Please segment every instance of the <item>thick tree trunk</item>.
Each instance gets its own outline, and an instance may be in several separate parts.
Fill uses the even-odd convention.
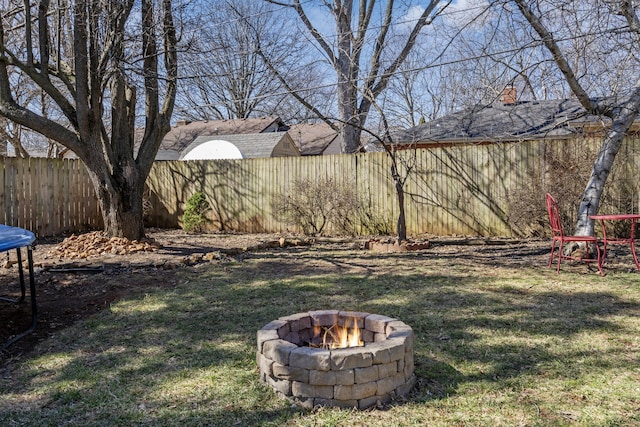
[[[66,4],[68,27],[63,32],[62,21],[49,19],[55,15],[48,0],[24,3],[24,23],[20,22],[19,7],[10,15],[15,22],[11,25],[4,10],[0,13],[0,114],[57,142],[74,152],[84,163],[93,183],[104,220],[105,232],[110,236],[138,239],[144,237],[143,218],[143,188],[162,140],[170,128],[170,120],[175,102],[177,82],[177,40],[171,0],[129,0],[116,2],[72,1]],[[43,92],[43,98],[51,101],[61,116],[55,121],[49,118],[45,110],[40,114],[35,113],[28,102],[19,104],[14,95],[16,78],[10,78],[9,71],[15,69]],[[144,132],[135,159],[136,85],[144,88],[146,110]],[[53,48],[48,42],[56,39],[59,43],[68,43],[67,48],[50,57]],[[140,10],[141,20],[136,26],[131,12]],[[160,74],[158,63],[159,57],[165,60]],[[105,114],[105,108],[110,104],[111,114]],[[37,10],[38,18],[32,19],[32,12]],[[24,43],[14,43],[23,35]],[[7,30],[13,39],[4,38]],[[159,53],[158,43],[164,44]]]
[[[357,64],[351,64],[347,55],[341,55],[338,60],[337,68],[339,77],[338,88],[338,106],[341,124],[342,147],[342,152],[350,154],[358,152],[360,145],[360,139],[362,124],[358,111],[358,95],[357,88],[353,83],[354,75],[358,74],[353,70],[357,70]],[[342,49],[349,49],[348,43]]]
[[[622,143],[624,135],[612,131],[607,137],[599,154],[593,166],[590,178],[584,191],[578,212],[578,219],[574,235],[580,236],[593,236],[595,231],[594,228],[594,222],[588,216],[597,214],[605,184],[614,162],[617,153]]]
[[[112,173],[101,167],[86,168],[92,181],[101,211],[104,224],[104,230],[107,235],[113,237],[122,237],[132,240],[139,240],[144,237],[143,206],[143,195],[146,176],[142,176],[134,164]]]
[[[342,128],[341,137],[342,135],[342,153],[357,153],[360,148],[361,129],[358,127],[351,124],[344,124]]]
[[[142,211],[142,198],[138,197],[127,201],[118,198],[117,202],[119,206],[107,200],[99,200],[103,215],[105,233],[110,236],[124,237],[133,240],[141,240],[144,236],[144,227]]]
[[[578,219],[574,235],[582,236],[594,236],[594,221],[589,219],[589,215],[593,215],[598,213],[602,195],[606,181],[613,166],[617,154],[622,144],[623,140],[631,125],[637,117],[640,106],[640,90],[636,92],[622,109],[621,113],[613,122],[612,126],[594,163],[591,175],[584,192],[583,197],[578,210]]]

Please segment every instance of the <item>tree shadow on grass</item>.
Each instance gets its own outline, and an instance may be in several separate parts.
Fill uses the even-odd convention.
[[[526,281],[458,271],[461,264],[447,263],[449,269],[436,274],[426,258],[418,254],[393,255],[391,267],[378,262],[379,256],[354,257],[348,253],[291,251],[286,253],[275,251],[246,256],[242,262],[202,267],[181,276],[174,287],[150,290],[112,305],[109,309],[45,342],[43,356],[30,361],[20,372],[20,380],[2,379],[0,385],[13,394],[26,397],[14,410],[7,409],[6,401],[0,404],[0,420],[28,420],[26,408],[35,406],[28,396],[40,395],[35,413],[56,410],[60,417],[91,422],[97,417],[104,422],[174,424],[181,419],[186,424],[210,423],[250,425],[289,419],[296,413],[259,381],[254,362],[256,330],[278,317],[316,309],[333,309],[363,311],[397,318],[414,328],[416,369],[419,384],[409,397],[415,403],[454,396],[463,384],[503,381],[525,375],[549,375],[549,366],[571,367],[588,357],[593,368],[631,370],[635,365],[632,360],[615,357],[616,348],[593,350],[565,344],[584,334],[602,334],[615,340],[629,333],[618,319],[640,315],[640,305],[613,292],[576,290],[576,286],[545,285],[552,272]]]

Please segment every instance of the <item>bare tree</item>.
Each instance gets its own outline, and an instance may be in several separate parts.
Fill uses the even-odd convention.
[[[21,125],[32,129],[70,149],[84,162],[95,188],[107,235],[138,239],[144,236],[142,200],[145,183],[161,141],[170,128],[170,119],[175,100],[177,69],[177,40],[171,0],[112,1],[100,0],[44,0],[32,2],[17,0],[3,0],[0,12],[0,114]],[[9,77],[12,72],[18,72],[42,90],[61,118],[56,121],[38,112],[36,103],[21,103],[15,96]],[[138,90],[144,91],[144,129],[139,146],[134,148]]]
[[[44,151],[48,145],[43,137],[37,137],[35,133],[23,126],[13,122],[5,117],[0,116],[0,138],[2,141],[2,156],[10,154],[7,150],[9,143],[13,148],[13,155],[20,158],[27,158],[31,156],[30,152],[40,151]],[[32,105],[40,103],[40,110],[46,115],[46,105],[43,99],[43,92],[26,77],[16,70],[8,74],[8,80],[15,98],[18,103],[25,105]]]
[[[612,166],[626,134],[640,113],[640,58],[636,55],[640,44],[640,29],[639,4],[626,0],[615,1],[603,0],[593,0],[586,2],[547,1],[527,2],[523,0],[513,0],[514,4],[545,46],[554,62],[564,77],[571,90],[587,112],[608,119],[610,124],[601,149],[595,161],[580,203],[575,235],[594,235],[594,223],[588,216],[598,212],[603,191]],[[509,8],[509,2],[504,7]]]
[[[180,117],[192,119],[221,119],[246,118],[257,113],[271,115],[279,100],[287,95],[281,88],[261,59],[254,51],[253,30],[258,31],[266,44],[271,48],[277,42],[276,35],[284,30],[285,21],[269,11],[269,4],[243,0],[234,0],[233,4],[225,0],[214,0],[206,11],[201,12],[199,16],[198,34],[194,36],[194,45],[190,51],[181,56],[181,80],[178,99]]]
[[[450,1],[431,0],[426,7],[415,20],[411,22],[411,28],[406,34],[400,48],[392,52],[389,48],[389,39],[394,33],[392,29],[399,11],[393,0],[380,3],[374,1],[362,0],[355,5],[352,0],[337,0],[333,2],[321,2],[335,23],[335,36],[324,34],[313,22],[306,8],[310,6],[298,0],[289,1],[267,0],[271,3],[292,9],[308,32],[323,57],[330,65],[336,74],[338,121],[343,126],[336,126],[335,122],[310,102],[298,93],[291,91],[304,105],[341,133],[342,139],[342,152],[351,153],[360,150],[360,138],[373,103],[387,87],[390,78],[398,69],[414,46],[421,30],[431,22]],[[276,73],[285,87],[289,89],[285,76],[278,72],[276,64],[262,47],[258,45],[258,52]]]
[[[291,17],[284,16],[270,3],[247,0],[212,0],[209,8],[199,13],[197,19],[197,29],[193,35],[193,41],[189,51],[181,55],[181,72],[178,96],[176,103],[176,116],[192,120],[247,118],[258,116],[278,116],[288,121],[300,121],[306,117],[306,111],[282,85],[255,50],[257,43],[270,53],[272,60],[277,63],[291,86],[297,91],[309,92],[308,82],[321,80],[315,66],[308,66],[301,70],[293,65],[298,64],[308,48],[301,38],[291,36]],[[319,102],[323,94],[321,90],[314,90],[311,95]]]

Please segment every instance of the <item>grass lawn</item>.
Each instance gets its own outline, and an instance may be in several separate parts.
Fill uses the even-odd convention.
[[[592,426],[640,425],[640,274],[612,270],[603,278],[580,267],[565,267],[560,275],[545,266],[546,255],[532,255],[529,265],[512,265],[488,258],[481,262],[464,256],[440,256],[429,251],[404,254],[374,254],[356,250],[318,247],[248,253],[242,260],[205,264],[193,269],[184,269],[174,287],[162,286],[112,304],[108,310],[64,330],[41,344],[35,356],[8,364],[0,379],[0,426],[112,426],[116,425],[191,426]],[[255,360],[255,331],[278,317],[320,308],[362,311],[398,318],[414,329],[417,385],[407,398],[382,409],[362,411],[326,408],[307,411],[295,408],[259,381]]]

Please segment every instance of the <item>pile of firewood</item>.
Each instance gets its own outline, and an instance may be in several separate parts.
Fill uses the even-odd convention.
[[[64,240],[51,251],[52,255],[64,258],[79,258],[83,259],[93,256],[106,254],[125,255],[141,251],[150,252],[160,249],[160,245],[152,241],[140,241],[114,237],[110,238],[103,233],[98,231],[79,235],[72,235]]]

